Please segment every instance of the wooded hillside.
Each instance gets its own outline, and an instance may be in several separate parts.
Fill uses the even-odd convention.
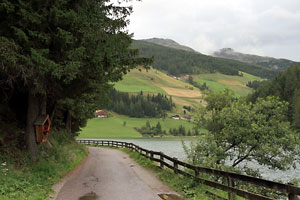
[[[258,97],[277,96],[282,100],[289,102],[289,119],[297,129],[300,129],[300,62],[294,66],[289,68],[281,74],[276,77],[272,80],[264,82],[253,94],[249,96],[249,99],[254,102]]]
[[[145,57],[154,58],[153,66],[154,68],[166,71],[168,73],[176,76],[184,74],[189,74],[212,73],[219,72],[223,74],[230,75],[239,75],[239,71],[241,71],[264,78],[270,79],[274,77],[281,72],[277,71],[279,70],[267,69],[256,65],[244,63],[238,61],[221,58],[216,58],[211,56],[207,56],[199,53],[176,49],[154,44],[148,42],[135,40],[130,47],[139,49],[140,55]]]

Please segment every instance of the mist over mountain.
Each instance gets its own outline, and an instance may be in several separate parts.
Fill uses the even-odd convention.
[[[231,59],[246,63],[253,64],[268,68],[280,70],[282,71],[291,66],[296,64],[297,62],[292,61],[287,59],[279,59],[270,57],[258,56],[259,55],[246,54],[234,51],[232,48],[223,48],[213,53],[213,56],[221,58]]]
[[[202,54],[195,51],[189,51],[167,46],[154,43],[143,40],[134,40],[131,45],[133,49],[138,49],[141,57],[145,57],[154,58],[152,66],[155,68],[176,76],[187,74],[217,73],[217,72],[228,75],[240,75],[240,71],[264,78],[270,79],[274,77],[282,71],[276,69],[263,67],[253,64],[238,61],[231,59],[219,58]],[[153,41],[165,41],[163,40],[150,40]],[[172,43],[174,44],[174,42],[169,42],[169,44]]]
[[[151,39],[144,39],[140,41],[145,41],[151,43],[160,45],[171,48],[182,50],[193,52],[198,52],[193,49],[189,47],[182,45],[171,39],[154,38],[149,38]]]

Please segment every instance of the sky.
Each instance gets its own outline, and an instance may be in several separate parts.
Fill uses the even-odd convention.
[[[289,59],[296,61],[300,61],[300,0],[184,0],[143,0],[140,2],[133,2],[129,3],[133,6],[133,12],[129,18],[130,22],[128,27],[129,33],[134,33],[134,39],[146,39],[155,37],[159,38],[172,39],[179,43],[190,47],[204,54],[210,55],[215,51],[222,48],[232,48],[236,51],[245,53]]]

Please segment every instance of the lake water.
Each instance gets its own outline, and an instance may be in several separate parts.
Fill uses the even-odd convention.
[[[150,150],[162,152],[169,156],[178,158],[179,160],[184,161],[186,160],[186,155],[183,148],[182,143],[182,139],[176,138],[156,138],[154,139],[110,139],[113,140],[118,141],[129,142],[133,143],[143,148]],[[248,166],[255,169],[260,168],[263,178],[270,180],[280,180],[286,183],[290,180],[295,178],[300,179],[300,166],[298,165],[296,169],[291,169],[287,171],[273,170],[271,170],[265,167],[259,165],[255,163],[248,163]],[[183,139],[186,145],[189,145],[193,139],[191,138],[187,138]]]

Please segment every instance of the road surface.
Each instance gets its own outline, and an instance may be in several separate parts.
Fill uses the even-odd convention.
[[[53,186],[55,192],[52,197],[54,200],[160,200],[164,199],[173,200],[181,199],[178,194],[162,183],[156,176],[156,175],[143,168],[137,164],[124,152],[114,149],[94,147],[89,147],[89,157],[76,169],[64,178],[58,183]]]

